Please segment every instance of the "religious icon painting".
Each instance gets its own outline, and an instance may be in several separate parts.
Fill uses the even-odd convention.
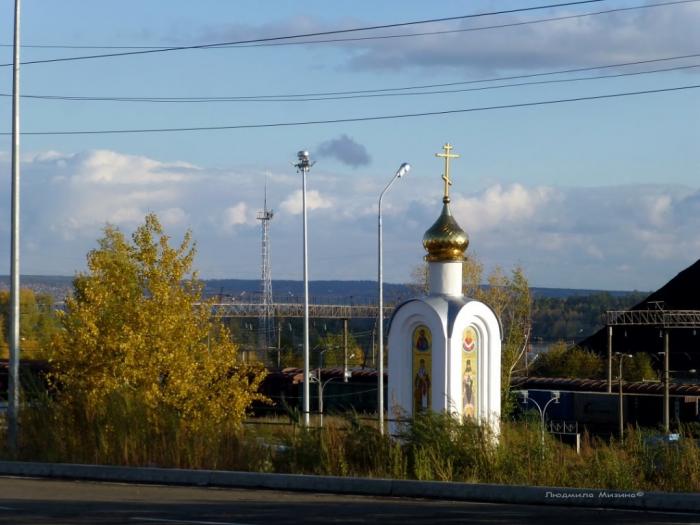
[[[476,333],[473,327],[469,327],[465,329],[463,337],[463,350],[466,352],[471,352],[475,349],[476,345]]]
[[[468,327],[463,331],[462,344],[462,413],[464,417],[469,417],[473,418],[477,416],[477,370],[478,348],[478,336],[476,330],[472,327]]]
[[[424,325],[419,325],[414,329],[412,337],[412,381],[413,403],[413,414],[430,409],[431,399],[432,336],[429,328]]]

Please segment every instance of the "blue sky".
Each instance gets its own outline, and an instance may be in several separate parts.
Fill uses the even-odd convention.
[[[149,210],[157,212],[175,238],[191,227],[199,247],[198,267],[204,277],[257,278],[260,264],[260,226],[254,215],[261,206],[265,178],[276,214],[271,227],[273,278],[301,278],[299,177],[290,166],[298,149],[307,148],[318,161],[310,176],[310,276],[315,279],[373,279],[376,275],[376,200],[400,163],[410,161],[414,170],[387,195],[385,214],[385,279],[404,282],[422,258],[421,236],[439,213],[442,164],[433,156],[447,140],[462,157],[454,163],[453,209],[471,239],[470,248],[488,267],[522,265],[534,286],[653,290],[696,259],[700,251],[699,122],[698,89],[604,100],[407,119],[276,128],[155,134],[32,136],[23,137],[23,274],[71,274],[84,267],[84,257],[108,221],[130,232]],[[207,97],[292,94],[377,89],[457,82],[615,64],[700,53],[700,1],[499,29],[392,39],[306,45],[213,49],[22,66],[23,94],[112,97]],[[351,2],[137,1],[103,2],[24,0],[23,5],[23,61],[106,52],[92,49],[38,49],[30,45],[121,46],[166,46],[219,42],[447,17],[545,4],[531,1],[424,2],[420,1]],[[96,130],[233,125],[333,119],[426,112],[592,96],[700,84],[699,68],[628,77],[444,94],[294,102],[141,103],[23,99],[22,131]],[[609,0],[592,4],[389,30],[380,34],[461,29],[645,5],[651,2]],[[0,246],[9,247],[9,137],[0,135],[0,215]],[[700,57],[551,77],[559,79],[700,64]],[[0,2],[3,44],[10,43],[13,1]],[[1,131],[10,131],[10,99],[0,98]],[[11,93],[11,69],[0,67],[0,93]],[[9,252],[0,250],[0,273],[8,273]],[[11,47],[0,48],[0,63],[11,62]]]

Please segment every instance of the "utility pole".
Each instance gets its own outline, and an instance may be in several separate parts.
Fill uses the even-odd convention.
[[[270,246],[269,234],[270,222],[274,215],[273,210],[268,210],[266,195],[267,182],[265,182],[264,207],[262,211],[258,212],[257,219],[261,221],[262,231],[262,241],[261,248],[262,252],[261,273],[262,297],[262,315],[260,316],[258,324],[259,332],[258,344],[260,349],[267,354],[272,338],[270,332],[274,331],[274,327],[272,317],[272,306],[273,302],[272,295],[271,269]],[[264,362],[269,362],[266,358]]]
[[[670,380],[669,337],[669,330],[665,328],[663,332],[664,340],[664,387],[663,400],[664,404],[663,409],[663,418],[664,432],[668,435],[670,431],[670,395],[669,391],[670,385],[669,386]]]
[[[614,353],[619,358],[619,363],[618,382],[619,388],[618,392],[619,396],[619,428],[620,442],[623,443],[624,441],[624,409],[623,386],[623,361],[625,357],[630,358],[634,357],[630,354],[626,354],[619,352]]]
[[[20,155],[20,78],[19,74],[20,62],[20,0],[15,0],[13,78],[12,109],[12,173],[11,196],[11,262],[10,305],[10,342],[8,370],[8,448],[13,452],[17,451],[18,434],[19,390],[20,332]]]
[[[344,353],[344,360],[343,377],[343,381],[347,383],[348,381],[348,323],[348,319],[343,319],[343,331]]]
[[[607,374],[608,379],[607,384],[607,389],[608,393],[612,393],[612,344],[613,328],[610,324],[607,331],[608,333],[608,351]]]
[[[280,369],[281,367],[281,330],[282,330],[281,326],[281,322],[278,321],[277,332],[277,368]]]

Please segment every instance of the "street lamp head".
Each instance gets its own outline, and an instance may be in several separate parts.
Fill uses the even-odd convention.
[[[310,156],[309,151],[305,150],[300,150],[297,154],[298,162],[294,166],[301,170],[302,169],[307,169],[311,167],[314,163],[310,161]]]
[[[411,168],[410,164],[406,163],[403,163],[398,170],[396,174],[396,177],[400,178],[404,176],[405,175],[407,175]]]

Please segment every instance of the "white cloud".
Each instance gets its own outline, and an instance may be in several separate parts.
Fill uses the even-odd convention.
[[[70,180],[74,185],[115,186],[121,185],[144,186],[169,182],[181,182],[191,178],[192,173],[199,170],[196,166],[183,162],[161,162],[142,156],[130,155],[108,150],[90,150],[79,153],[67,154],[55,151],[42,152],[34,155],[25,162],[39,171],[51,172],[51,181]]]
[[[687,3],[523,25],[516,25],[524,22],[605,10],[584,7],[574,10],[539,11],[535,13],[518,13],[491,18],[474,19],[430,24],[426,31],[449,33],[400,38],[324,44],[345,51],[347,58],[346,67],[363,70],[381,69],[394,71],[409,67],[486,71],[513,70],[597,65],[695,53],[700,46],[700,33],[696,29],[700,23],[700,5]],[[323,31],[372,25],[368,20],[347,18],[329,21],[306,15],[257,26],[230,24],[204,28],[195,39],[181,33],[172,37],[207,42],[260,38],[273,35]],[[451,33],[449,31],[515,23],[512,27]]]
[[[139,208],[131,207],[129,208],[120,208],[114,211],[108,218],[108,222],[113,224],[130,225],[138,224],[143,219],[145,212]],[[70,222],[73,227],[77,229],[82,225],[77,219],[73,218]]]
[[[228,229],[230,229],[236,226],[245,224],[249,221],[248,214],[248,205],[244,202],[240,202],[235,205],[227,208],[223,211],[223,226]]]
[[[177,207],[173,207],[157,212],[157,214],[161,221],[164,226],[176,226],[185,225],[188,220],[188,216],[186,212],[181,208]],[[143,214],[139,220],[139,221],[143,221]]]
[[[526,221],[538,213],[543,206],[556,197],[556,192],[552,188],[544,187],[539,187],[528,189],[518,183],[505,188],[498,184],[489,188],[478,196],[466,198],[460,197],[454,199],[453,212],[459,222],[463,222],[465,226],[477,231],[487,231],[504,225]]]
[[[314,190],[309,190],[306,195],[306,200],[307,210],[330,208],[333,204],[332,200],[321,195],[320,191]],[[297,190],[281,203],[280,208],[290,214],[297,215],[302,213],[303,203],[302,192],[301,190]]]
[[[150,210],[158,214],[173,239],[179,239],[186,229],[191,229],[198,245],[197,267],[205,277],[255,278],[259,275],[260,233],[256,213],[262,206],[264,172],[233,169],[220,170],[109,152],[62,153],[53,151],[27,156],[23,166],[23,269],[30,274],[71,274],[84,263],[84,255],[93,247],[102,227],[109,221],[129,234]],[[700,189],[663,185],[635,185],[580,188],[493,184],[477,192],[462,195],[453,187],[452,213],[470,237],[470,252],[477,253],[487,266],[522,264],[533,284],[587,288],[650,289],[700,256]],[[374,278],[376,259],[376,198],[385,181],[384,173],[363,173],[352,176],[318,170],[313,183],[324,189],[307,191],[309,211],[334,208],[332,212],[314,214],[309,222],[311,270],[314,279]],[[407,280],[413,267],[422,262],[421,236],[440,214],[440,200],[433,181],[417,175],[409,184],[396,185],[384,207],[385,274],[388,282]],[[270,173],[267,205],[277,211],[270,226],[274,278],[300,278],[301,193],[298,178],[284,173]],[[0,183],[0,216],[9,216],[9,182]],[[9,244],[9,226],[0,222],[0,246]],[[0,169],[7,169],[9,158],[0,154]],[[7,273],[7,261],[0,260],[0,273]],[[158,178],[163,173],[177,173],[177,177]],[[145,177],[131,179],[134,169]],[[93,176],[92,170],[110,177]]]
[[[349,64],[358,69],[398,69],[415,66],[426,68],[467,68],[484,71],[513,70],[579,65],[595,65],[695,53],[700,46],[700,34],[696,29],[700,21],[700,7],[696,4],[681,4],[665,7],[653,8],[498,29],[365,42],[364,50],[358,51],[356,44]],[[435,31],[470,28],[495,24],[465,20],[456,25],[452,23],[434,24],[430,29]],[[518,23],[528,20],[552,17],[552,13],[499,16],[498,24]],[[582,12],[565,12],[559,9],[554,16],[563,16]]]
[[[48,163],[58,161],[58,165],[62,167],[65,165],[66,155],[54,150],[47,150],[49,151],[41,152],[37,153],[29,158],[30,162],[44,163],[44,162]]]
[[[648,206],[649,210],[649,219],[650,223],[656,226],[660,226],[664,224],[671,210],[672,198],[668,195],[662,195],[652,199]]]

